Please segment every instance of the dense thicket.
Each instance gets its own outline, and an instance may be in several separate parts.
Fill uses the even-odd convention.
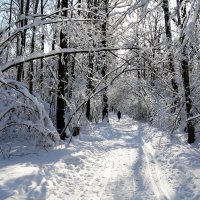
[[[187,1],[181,0],[174,1],[166,0],[155,1],[151,0],[61,0],[2,0],[0,14],[0,99],[0,133],[1,141],[0,146],[3,152],[6,145],[10,147],[15,138],[26,138],[29,142],[33,137],[35,146],[42,143],[44,147],[59,142],[58,133],[63,140],[71,134],[75,126],[81,126],[87,120],[97,122],[101,120],[109,121],[108,116],[109,109],[120,110],[136,119],[145,119],[168,130],[171,135],[177,128],[181,128],[188,132],[188,142],[192,144],[195,140],[195,128],[198,129],[199,99],[199,71],[200,45],[199,18],[200,4],[198,0]]]

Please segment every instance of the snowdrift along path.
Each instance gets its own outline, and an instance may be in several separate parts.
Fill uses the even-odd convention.
[[[153,200],[159,199],[163,200],[168,199],[200,199],[200,192],[198,188],[200,171],[200,164],[197,163],[200,159],[199,152],[194,150],[192,154],[190,149],[186,147],[180,148],[179,144],[172,144],[168,143],[167,139],[162,139],[158,132],[155,132],[156,137],[154,137],[155,145],[147,135],[147,132],[153,134],[154,129],[146,125],[134,121],[125,116],[119,123],[114,115],[110,115],[110,124],[100,124],[94,127],[90,135],[83,133],[80,137],[73,140],[72,144],[66,148],[64,145],[48,152],[44,152],[37,155],[29,155],[17,158],[15,157],[0,163],[0,200],[21,200],[25,199],[36,200],[41,200],[45,199],[52,200],[136,200],[150,199]],[[194,155],[196,161],[195,166],[191,166],[187,169],[188,155]],[[184,164],[179,167],[177,158],[180,154]],[[191,170],[196,170],[194,175]],[[159,148],[158,145],[157,140],[159,140]],[[182,173],[186,176],[183,178]],[[176,177],[179,179],[177,183]],[[186,181],[184,185],[182,183]]]

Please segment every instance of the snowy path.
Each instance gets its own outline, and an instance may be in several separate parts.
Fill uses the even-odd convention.
[[[110,119],[110,126],[101,127],[101,131],[104,131],[104,138],[107,140],[98,141],[93,143],[93,148],[97,151],[93,162],[97,164],[87,169],[91,172],[91,177],[88,178],[88,175],[82,177],[82,181],[83,185],[76,183],[78,186],[75,193],[68,199],[95,200],[113,200],[148,199],[166,199],[163,191],[164,189],[160,187],[159,183],[152,172],[156,173],[155,166],[151,166],[149,162],[151,162],[150,157],[146,151],[144,146],[141,146],[142,142],[142,137],[138,123],[133,124],[132,120],[126,118],[119,122],[118,122],[115,117]]]
[[[197,181],[196,186],[199,182],[199,178],[193,180],[193,174],[188,177],[193,185],[185,185],[186,192],[180,191],[180,194],[184,195],[189,191],[189,196],[184,197],[177,194],[175,190],[179,191],[181,188],[176,185],[170,184],[170,177],[173,177],[174,173],[170,171],[170,167],[173,163],[174,170],[175,159],[164,162],[161,158],[167,159],[165,152],[161,152],[160,157],[156,154],[151,142],[148,142],[143,125],[133,121],[127,117],[118,122],[115,116],[111,115],[110,124],[105,124],[101,123],[94,128],[91,135],[82,134],[79,139],[75,139],[70,146],[66,148],[62,147],[37,155],[26,156],[4,161],[0,164],[0,200],[16,200],[20,199],[35,200],[93,200],[144,200],[148,199],[152,200],[161,199],[159,200],[172,199],[200,199],[200,193],[197,188],[191,191],[186,187],[195,187],[194,181]],[[163,169],[164,165],[168,169]]]

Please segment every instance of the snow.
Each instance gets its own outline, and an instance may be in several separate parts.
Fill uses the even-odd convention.
[[[61,145],[47,152],[41,152],[24,156],[12,157],[9,159],[0,161],[0,200],[21,200],[25,199],[32,200],[38,199],[59,200],[111,200],[168,199],[172,200],[183,199],[200,199],[200,152],[198,144],[192,146],[187,144],[184,140],[183,135],[179,134],[170,137],[165,133],[145,123],[134,121],[128,117],[123,115],[120,122],[114,114],[110,114],[110,124],[102,123],[92,126],[90,130],[82,130],[81,135],[73,139],[70,145]]]

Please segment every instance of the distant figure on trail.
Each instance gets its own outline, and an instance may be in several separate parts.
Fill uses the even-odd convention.
[[[117,115],[118,117],[119,122],[121,117],[121,113],[122,112],[118,111]]]

